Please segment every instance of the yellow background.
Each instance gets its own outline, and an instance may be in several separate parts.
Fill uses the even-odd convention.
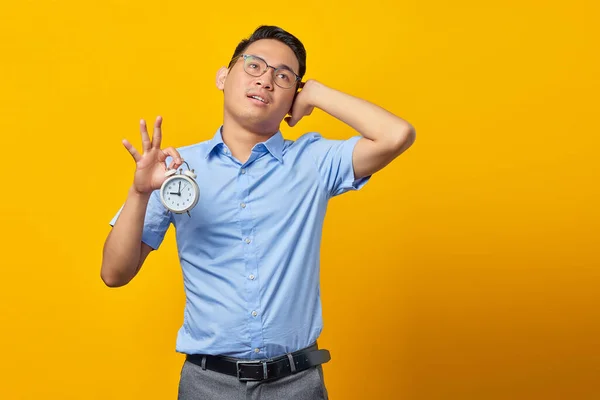
[[[175,399],[183,356],[174,352],[176,332],[182,322],[184,297],[172,229],[160,251],[151,256],[136,279],[121,289],[108,289],[99,278],[101,252],[111,219],[125,198],[135,166],[120,142],[126,136],[139,148],[138,119],[164,116],[164,145],[179,146],[210,138],[222,119],[222,95],[213,84],[217,69],[228,62],[238,41],[263,23],[279,25],[301,38],[308,51],[307,75],[333,87],[373,101],[408,120],[417,128],[417,142],[409,151],[374,177],[362,191],[337,197],[330,203],[322,246],[322,286],[325,326],[319,345],[331,350],[333,359],[324,368],[331,399],[481,400],[510,399],[600,399],[599,190],[599,7],[597,1],[410,1],[202,2],[96,0],[92,1],[3,1],[0,13],[0,121],[3,158],[3,183],[0,197],[1,239],[0,320],[0,399]],[[332,138],[347,138],[354,132],[318,110],[294,128],[282,127],[285,138],[294,139],[310,129]]]

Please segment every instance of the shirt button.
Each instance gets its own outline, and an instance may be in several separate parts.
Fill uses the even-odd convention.
[[[255,278],[255,275],[251,274],[250,276],[249,274],[249,279],[252,280],[256,279]]]
[[[260,351],[260,349],[259,348],[255,348],[254,351],[255,353],[259,353]]]
[[[253,317],[255,317],[259,314],[255,311],[251,311],[253,312],[251,313]]]
[[[245,174],[246,172],[246,170],[245,169],[241,169],[241,174]]]
[[[245,241],[248,245],[249,244],[251,243],[251,240],[248,238],[246,238]]]
[[[244,203],[242,203],[240,204],[241,208],[245,208],[246,206],[246,204]]]

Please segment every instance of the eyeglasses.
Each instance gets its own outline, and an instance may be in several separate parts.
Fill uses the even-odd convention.
[[[274,71],[274,83],[280,87],[286,89],[293,87],[301,78],[292,71],[285,67],[276,68],[272,66],[269,66],[265,60],[257,56],[243,54],[239,57],[243,57],[244,61],[244,71],[250,75],[257,77],[263,75],[271,67]]]

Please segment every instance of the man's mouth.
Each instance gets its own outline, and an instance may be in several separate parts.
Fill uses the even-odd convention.
[[[268,101],[264,98],[260,96],[256,95],[250,95],[252,96],[248,96],[248,97],[259,101],[265,104],[268,104]]]

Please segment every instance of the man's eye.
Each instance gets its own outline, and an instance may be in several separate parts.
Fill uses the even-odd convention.
[[[258,64],[254,63],[250,63],[249,66],[251,68],[256,69],[258,68]]]
[[[285,74],[281,73],[283,74],[279,74],[278,77],[283,80],[287,81],[291,79],[289,76],[290,75]]]

